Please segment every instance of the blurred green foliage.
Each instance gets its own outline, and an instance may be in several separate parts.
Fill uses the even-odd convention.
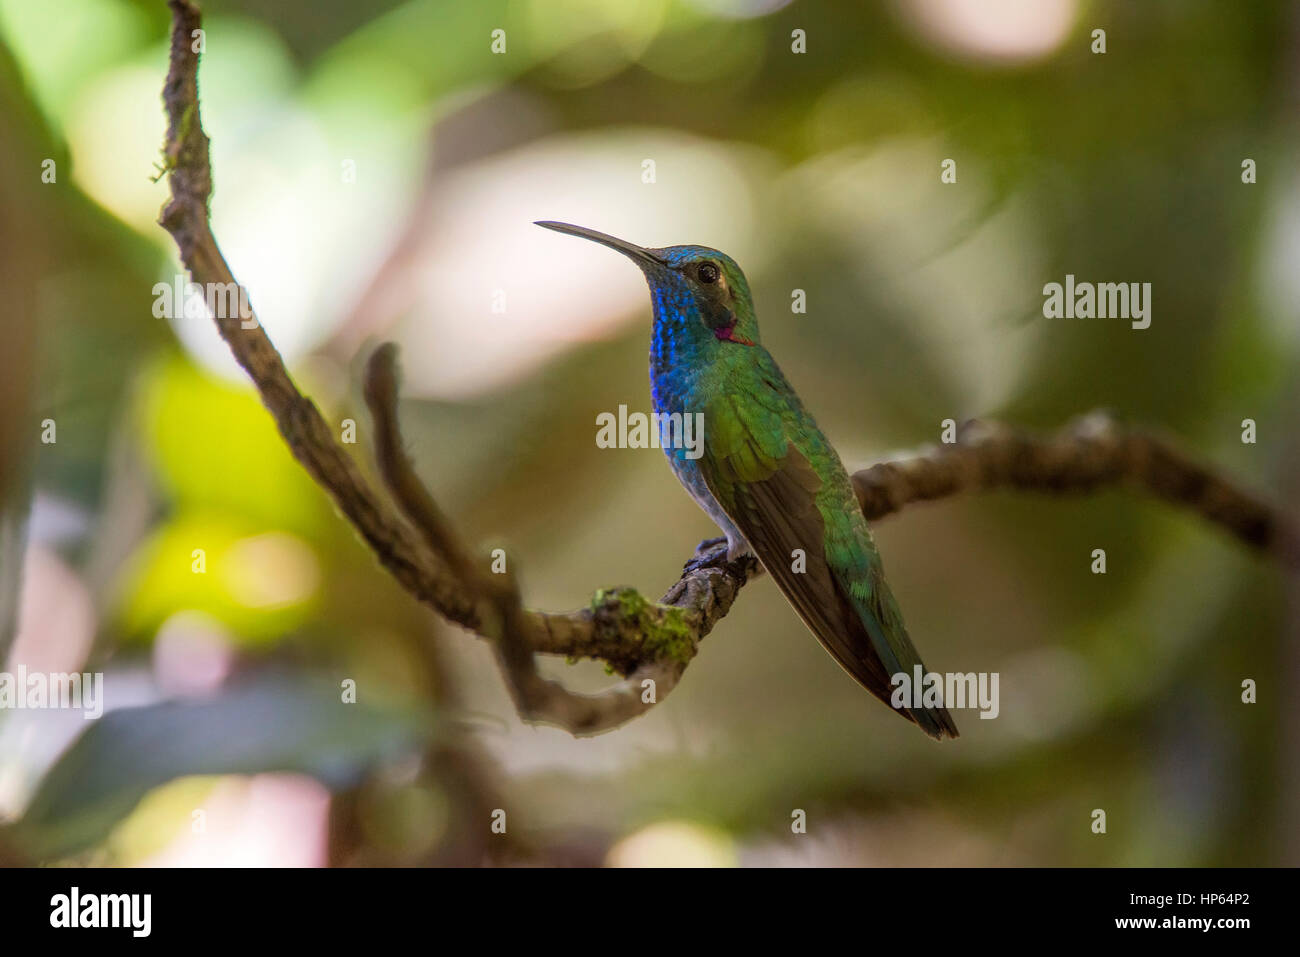
[[[56,858],[89,848],[109,835],[110,829],[152,789],[182,776],[294,771],[309,774],[340,790],[355,785],[373,766],[402,756],[431,738],[433,723],[428,714],[361,703],[343,703],[338,689],[318,680],[266,676],[234,686],[210,700],[170,702],[112,712],[91,726],[48,773],[26,812],[18,836],[24,849],[39,859]],[[188,818],[189,808],[177,808]]]

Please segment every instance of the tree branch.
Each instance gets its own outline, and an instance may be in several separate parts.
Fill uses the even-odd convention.
[[[294,456],[328,494],[385,567],[408,592],[449,619],[491,640],[520,716],[586,735],[608,730],[648,710],[674,688],[702,640],[728,611],[743,585],[761,569],[752,557],[727,564],[724,549],[703,547],[660,601],[651,603],[630,587],[597,591],[589,607],[558,615],[524,608],[514,575],[491,575],[488,563],[468,548],[414,472],[403,450],[396,412],[397,376],[394,347],[380,347],[367,364],[366,399],[374,421],[374,444],[380,472],[397,510],[368,484],[314,404],[298,391],[275,348],[252,313],[214,317],[221,335],[252,380]],[[999,486],[1050,491],[1088,491],[1104,484],[1132,483],[1223,526],[1247,544],[1300,565],[1300,536],[1295,521],[1182,455],[1162,439],[1126,429],[1097,414],[1045,438],[1000,426],[967,424],[955,445],[927,450],[912,458],[878,465],[852,477],[866,516],[874,520],[913,502]],[[194,31],[201,29],[200,12],[193,0],[169,0],[173,21],[169,72],[162,96],[169,121],[163,155],[172,195],[159,222],[174,237],[183,263],[197,284],[239,288],[210,229],[208,210],[212,181],[207,137],[200,122]],[[596,695],[578,695],[537,673],[538,653],[605,660],[624,680]]]
[[[863,512],[869,520],[879,519],[913,502],[934,500],[967,491],[1003,488],[1061,493],[1086,493],[1107,485],[1128,486],[1189,510],[1228,532],[1242,543],[1271,556],[1290,568],[1300,568],[1300,522],[1207,466],[1194,461],[1165,438],[1149,431],[1125,426],[1104,412],[1096,411],[1076,419],[1054,434],[1040,435],[999,424],[973,420],[961,425],[955,444],[929,448],[904,459],[876,465],[851,476]]]

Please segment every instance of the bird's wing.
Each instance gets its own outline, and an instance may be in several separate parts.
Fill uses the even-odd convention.
[[[883,579],[883,570],[864,525],[858,533],[848,515],[827,534],[827,522],[816,500],[823,481],[805,455],[788,439],[781,411],[722,395],[707,410],[702,473],[711,492],[746,539],[795,610],[826,649],[865,688],[888,705],[892,694],[891,675],[901,671],[911,676],[920,659],[902,625],[901,615]],[[945,708],[897,709],[933,737],[957,736],[957,729]],[[857,532],[862,538],[856,559],[828,561],[828,541],[832,548]],[[796,571],[796,548],[803,551],[803,571]]]

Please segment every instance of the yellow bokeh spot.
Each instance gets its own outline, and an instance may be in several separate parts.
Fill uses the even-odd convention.
[[[681,820],[660,822],[639,830],[618,842],[607,854],[606,865],[614,867],[733,867],[738,864],[738,853],[734,840],[725,831],[695,822]]]
[[[246,606],[254,608],[275,608],[305,601],[315,593],[320,577],[318,564],[310,548],[294,536],[280,532],[269,532],[235,542],[226,554],[222,567],[223,578],[232,596]]]

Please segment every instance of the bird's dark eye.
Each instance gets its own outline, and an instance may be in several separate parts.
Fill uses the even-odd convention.
[[[712,284],[717,282],[720,277],[720,270],[716,265],[710,262],[704,262],[698,268],[698,273],[700,281],[706,284]]]

